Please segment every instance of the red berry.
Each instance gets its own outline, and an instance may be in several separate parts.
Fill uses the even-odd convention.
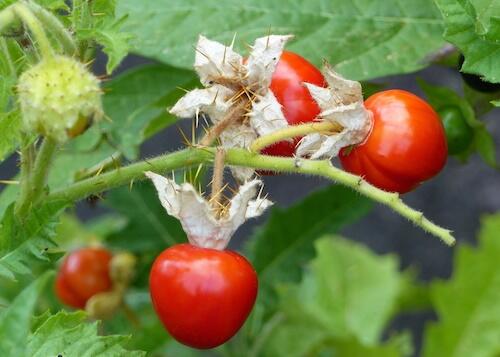
[[[292,52],[284,51],[277,65],[272,77],[270,88],[277,100],[282,106],[282,111],[289,125],[293,125],[313,121],[320,112],[320,108],[312,97],[309,91],[303,84],[305,82],[325,87],[326,83],[324,77],[318,69],[304,58]],[[285,141],[279,142],[262,150],[262,154],[277,156],[293,156],[297,144],[301,138],[296,138],[291,141]]]
[[[107,250],[103,248],[82,248],[71,253],[64,259],[63,263],[58,272],[55,284],[55,291],[60,301],[67,305],[77,308],[83,309],[88,299],[97,294],[102,292],[111,290],[112,284],[109,272],[109,265],[113,255]]]
[[[370,183],[384,190],[403,193],[413,190],[422,182],[431,178],[439,173],[446,163],[447,157],[447,145],[446,136],[439,116],[427,102],[413,94],[402,90],[386,90],[371,96],[365,102],[365,107],[373,113],[373,127],[371,132],[363,143],[353,147],[345,148],[341,151],[340,158],[343,167],[348,171],[364,177]]]
[[[231,251],[222,251],[197,247],[189,244],[180,244],[166,249],[158,256],[153,265],[150,274],[150,291],[153,305],[160,319],[170,334],[177,340],[186,345],[201,349],[213,348],[222,344],[231,338],[242,326],[249,314],[253,306],[257,295],[258,283],[256,274],[252,266],[243,256]]]

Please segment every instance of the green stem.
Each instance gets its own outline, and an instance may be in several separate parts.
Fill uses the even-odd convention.
[[[46,137],[41,145],[36,158],[31,180],[30,184],[31,186],[31,193],[30,198],[33,203],[37,203],[42,195],[46,185],[47,181],[48,174],[50,167],[57,145],[55,141]]]
[[[14,5],[11,5],[0,11],[0,33],[2,32],[14,23],[17,19],[16,15],[14,12]]]
[[[253,141],[250,147],[250,151],[257,153],[269,146],[282,140],[298,137],[313,133],[324,132],[332,132],[339,131],[343,128],[339,124],[328,121],[324,121],[320,122],[308,123],[290,126],[260,137]]]
[[[40,21],[49,33],[53,35],[62,46],[66,54],[73,56],[78,53],[77,47],[73,38],[70,33],[59,20],[57,17],[37,4],[33,2],[28,2],[29,7],[33,13]]]
[[[452,245],[456,242],[450,231],[438,226],[424,217],[423,213],[415,210],[404,204],[397,193],[386,192],[371,185],[358,176],[346,172],[333,166],[330,161],[323,161],[277,157],[254,154],[242,149],[230,149],[226,151],[225,162],[230,165],[282,172],[289,172],[320,176],[330,179],[351,188],[375,201],[384,204],[426,231],[440,238],[448,245]],[[66,188],[55,191],[49,195],[49,199],[75,201],[111,188],[126,184],[131,181],[145,178],[144,171],[163,172],[196,165],[213,162],[215,155],[216,148],[191,148],[165,155],[146,161],[137,163],[108,172],[104,174],[80,181]]]
[[[14,78],[17,78],[17,72],[14,64],[8,47],[5,38],[1,37],[0,38],[0,44],[1,50],[4,54],[11,74]]]
[[[30,189],[31,173],[33,164],[34,152],[32,143],[28,142],[28,139],[26,135],[23,135],[22,141],[22,145],[20,151],[20,193],[14,209],[15,213],[18,217],[22,217],[27,211],[30,208],[31,202],[29,195],[30,195]]]
[[[24,23],[29,29],[33,35],[37,43],[43,58],[51,58],[53,55],[52,47],[48,38],[39,20],[35,17],[33,13],[27,5],[23,2],[19,2],[13,5],[14,12]]]

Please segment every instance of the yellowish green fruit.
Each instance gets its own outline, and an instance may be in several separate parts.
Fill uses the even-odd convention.
[[[24,125],[28,131],[35,132],[61,143],[80,134],[95,120],[100,119],[103,115],[101,100],[101,92],[98,79],[80,62],[70,57],[62,56],[57,56],[50,58],[44,59],[21,75],[18,85],[19,99],[23,116]]]

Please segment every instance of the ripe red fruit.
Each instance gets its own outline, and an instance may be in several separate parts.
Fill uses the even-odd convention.
[[[257,295],[258,283],[256,274],[252,266],[243,256],[231,251],[222,251],[198,247],[188,244],[179,244],[166,249],[158,256],[153,265],[150,274],[150,291],[153,305],[160,319],[170,334],[177,340],[186,345],[201,349],[213,348],[222,344],[231,338],[241,327],[252,309]]]
[[[413,94],[403,90],[386,90],[371,96],[365,102],[365,107],[372,112],[374,121],[372,130],[364,142],[356,146],[343,149],[340,154],[340,160],[345,170],[364,177],[370,183],[384,190],[403,193],[413,190],[422,182],[431,178],[441,171],[447,161],[447,145],[445,133],[438,115],[427,102]]]
[[[83,248],[72,252],[65,258],[57,274],[55,284],[55,292],[60,301],[67,305],[77,308],[83,309],[88,299],[98,293],[111,290],[112,284],[109,272],[109,267],[112,255],[109,251],[103,248],[91,247],[93,248]]]
[[[282,106],[282,110],[287,122],[291,125],[304,123],[313,121],[320,112],[320,108],[312,97],[309,91],[303,84],[305,82],[325,87],[326,83],[324,77],[318,69],[304,58],[292,52],[284,50],[273,74],[270,88],[277,100]],[[282,141],[274,144],[262,150],[262,154],[277,156],[293,156],[297,144],[301,138],[296,138],[291,141]]]

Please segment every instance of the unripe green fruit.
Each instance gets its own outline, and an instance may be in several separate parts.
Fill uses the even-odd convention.
[[[101,100],[101,92],[98,79],[86,69],[85,65],[70,57],[60,56],[44,59],[21,75],[18,85],[19,99],[23,116],[24,125],[28,131],[35,132],[62,143],[71,137],[81,134],[93,121],[101,118],[103,114]]]

